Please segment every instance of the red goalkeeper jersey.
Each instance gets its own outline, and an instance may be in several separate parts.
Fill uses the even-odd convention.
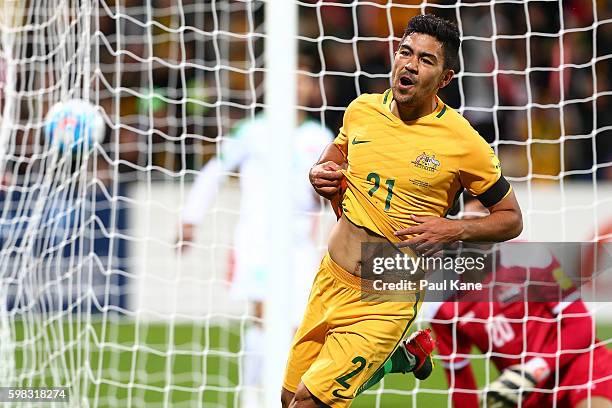
[[[451,389],[477,390],[469,363],[470,351],[474,345],[483,353],[490,353],[491,360],[500,371],[511,365],[524,363],[536,357],[542,358],[553,372],[558,370],[579,354],[575,350],[583,350],[594,342],[590,316],[575,287],[565,274],[556,258],[546,251],[525,256],[509,253],[514,245],[502,246],[496,273],[496,281],[509,282],[526,281],[527,291],[558,290],[558,296],[552,296],[546,301],[525,301],[524,292],[511,286],[495,285],[490,289],[491,301],[455,302],[443,302],[429,311],[432,316],[432,328],[436,334],[439,354],[446,369]],[[477,392],[454,392],[453,398],[456,406],[466,407],[477,406]],[[558,350],[570,351],[557,360],[556,355]],[[545,282],[556,284],[556,289],[546,288]]]

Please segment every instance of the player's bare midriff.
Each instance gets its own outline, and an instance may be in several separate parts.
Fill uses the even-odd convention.
[[[361,276],[361,244],[364,242],[388,242],[386,239],[373,233],[366,228],[357,226],[351,222],[343,215],[333,228],[328,241],[328,249],[331,259],[342,268],[356,276]]]

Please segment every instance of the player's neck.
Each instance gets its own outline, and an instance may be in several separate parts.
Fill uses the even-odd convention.
[[[393,114],[399,118],[404,122],[413,121],[417,119],[430,114],[436,109],[437,105],[437,100],[434,94],[434,97],[420,104],[416,105],[400,104],[393,100],[390,107]]]

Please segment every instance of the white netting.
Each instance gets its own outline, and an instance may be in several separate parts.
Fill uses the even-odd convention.
[[[215,183],[216,199],[202,213],[203,220],[190,252],[177,252],[177,227],[188,192],[202,165],[221,155],[238,120],[253,118],[263,105],[264,50],[264,1],[204,0],[33,0],[0,2],[2,38],[0,60],[1,99],[0,168],[2,297],[0,330],[3,340],[0,351],[3,385],[69,385],[76,405],[109,406],[236,406],[249,385],[245,375],[246,355],[260,355],[246,347],[247,332],[257,323],[252,306],[230,295],[227,273],[231,249],[237,247],[235,226],[244,210],[237,168],[222,171],[233,176],[223,187]],[[388,89],[391,58],[410,16],[427,11],[456,21],[462,34],[461,71],[441,96],[448,104],[462,112],[498,152],[506,177],[513,183],[523,209],[526,239],[541,241],[576,241],[603,238],[612,215],[610,81],[612,10],[608,2],[562,1],[531,1],[434,2],[380,1],[298,1],[300,50],[310,59],[303,67],[317,82],[316,93],[300,106],[307,115],[337,133],[346,105],[359,94]],[[92,155],[66,154],[49,146],[42,131],[44,114],[55,101],[84,98],[98,106],[109,128],[104,142]],[[448,405],[449,390],[440,368],[432,379],[415,384],[411,376],[394,375],[356,400],[354,406]],[[599,304],[590,309],[599,338],[608,343],[612,329],[610,308]],[[475,371],[480,387],[495,378],[486,353],[473,357],[484,364]],[[320,250],[326,239],[328,214],[312,208]],[[282,354],[258,358],[286,358]]]
[[[91,176],[92,162],[88,154],[63,155],[42,136],[42,116],[53,102],[70,98],[88,98],[90,94],[90,17],[92,4],[88,2],[20,2],[8,1],[2,3],[2,72],[3,86],[0,172],[2,176],[2,250],[0,254],[2,267],[2,317],[10,322],[7,328],[3,319],[3,385],[20,386],[64,385],[70,388],[77,404],[81,390],[86,389],[89,352],[88,342],[93,298],[104,299],[104,278],[99,267],[109,261],[107,254],[92,252],[94,215],[96,182]]]

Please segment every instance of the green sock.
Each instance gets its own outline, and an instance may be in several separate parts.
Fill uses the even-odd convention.
[[[392,354],[390,358],[378,369],[370,379],[363,384],[357,392],[357,395],[377,384],[387,373],[406,373],[412,371],[416,365],[416,360],[414,356],[408,354],[402,349],[403,345],[400,345]]]
[[[413,355],[408,353],[403,347],[402,345],[396,349],[389,360],[392,362],[389,373],[406,373],[412,371],[416,365],[416,359]]]

